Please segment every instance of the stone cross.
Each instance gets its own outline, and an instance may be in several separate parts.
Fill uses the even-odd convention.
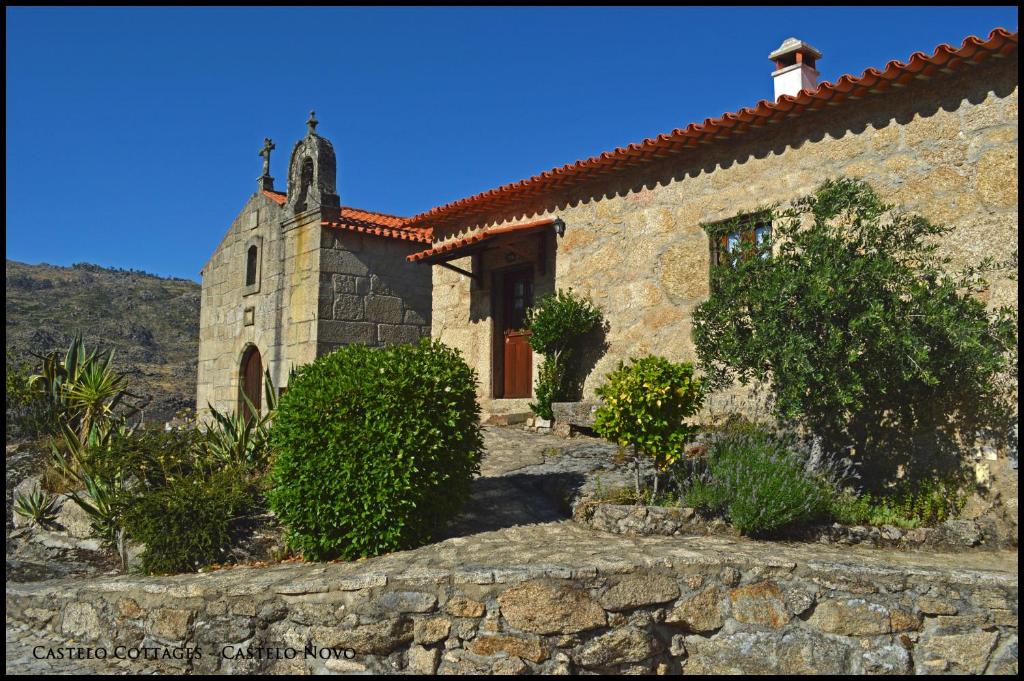
[[[265,138],[264,142],[264,146],[258,154],[263,157],[263,177],[269,177],[270,161],[270,154],[276,147],[270,138]]]
[[[315,129],[319,121],[315,118],[315,111],[311,111],[309,120],[307,121],[308,131],[311,135],[315,133]]]

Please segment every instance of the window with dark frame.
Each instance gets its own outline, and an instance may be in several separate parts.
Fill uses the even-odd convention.
[[[247,256],[246,276],[245,285],[248,286],[253,286],[256,282],[258,258],[258,247],[255,245],[248,247]]]
[[[711,239],[711,265],[723,265],[733,263],[732,255],[738,252],[742,246],[752,244],[760,246],[770,239],[772,231],[770,219],[766,216],[754,214],[733,222],[730,229],[716,232],[717,236]],[[767,257],[769,253],[765,252],[761,257]]]

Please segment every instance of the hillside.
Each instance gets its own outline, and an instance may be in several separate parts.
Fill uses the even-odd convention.
[[[32,360],[30,352],[41,354],[53,349],[65,349],[76,332],[81,331],[88,348],[115,348],[115,363],[121,371],[127,372],[133,392],[153,396],[145,412],[146,421],[170,419],[182,407],[194,407],[198,348],[200,285],[190,280],[164,278],[140,272],[110,269],[88,264],[78,264],[68,267],[32,265],[6,260],[6,349],[14,361]]]

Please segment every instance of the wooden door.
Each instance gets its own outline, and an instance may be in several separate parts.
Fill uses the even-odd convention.
[[[503,329],[503,394],[503,398],[526,398],[532,395],[532,354],[529,344],[530,332],[525,329],[526,324],[525,315],[526,311],[533,303],[533,275],[531,270],[510,273],[505,275],[502,290],[504,300]]]
[[[241,380],[240,395],[245,395],[256,409],[256,417],[261,410],[261,393],[263,372],[260,353],[256,347],[250,347],[243,356],[240,376]],[[239,397],[239,411],[243,414],[246,422],[255,417],[245,399]]]

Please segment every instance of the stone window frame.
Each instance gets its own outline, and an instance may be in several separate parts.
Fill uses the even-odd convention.
[[[761,243],[763,238],[759,231],[767,229],[767,238],[771,237],[774,227],[768,210],[758,210],[747,213],[743,213],[728,219],[704,225],[705,230],[709,236],[710,256],[711,267],[725,265],[723,255],[734,251],[731,245],[734,234],[740,244],[754,242]]]
[[[262,277],[263,241],[262,237],[258,236],[254,236],[246,241],[243,253],[244,263],[243,268],[243,296],[248,296],[259,292]],[[255,274],[254,280],[252,284],[247,284],[249,271],[248,269],[250,248],[256,247]]]

